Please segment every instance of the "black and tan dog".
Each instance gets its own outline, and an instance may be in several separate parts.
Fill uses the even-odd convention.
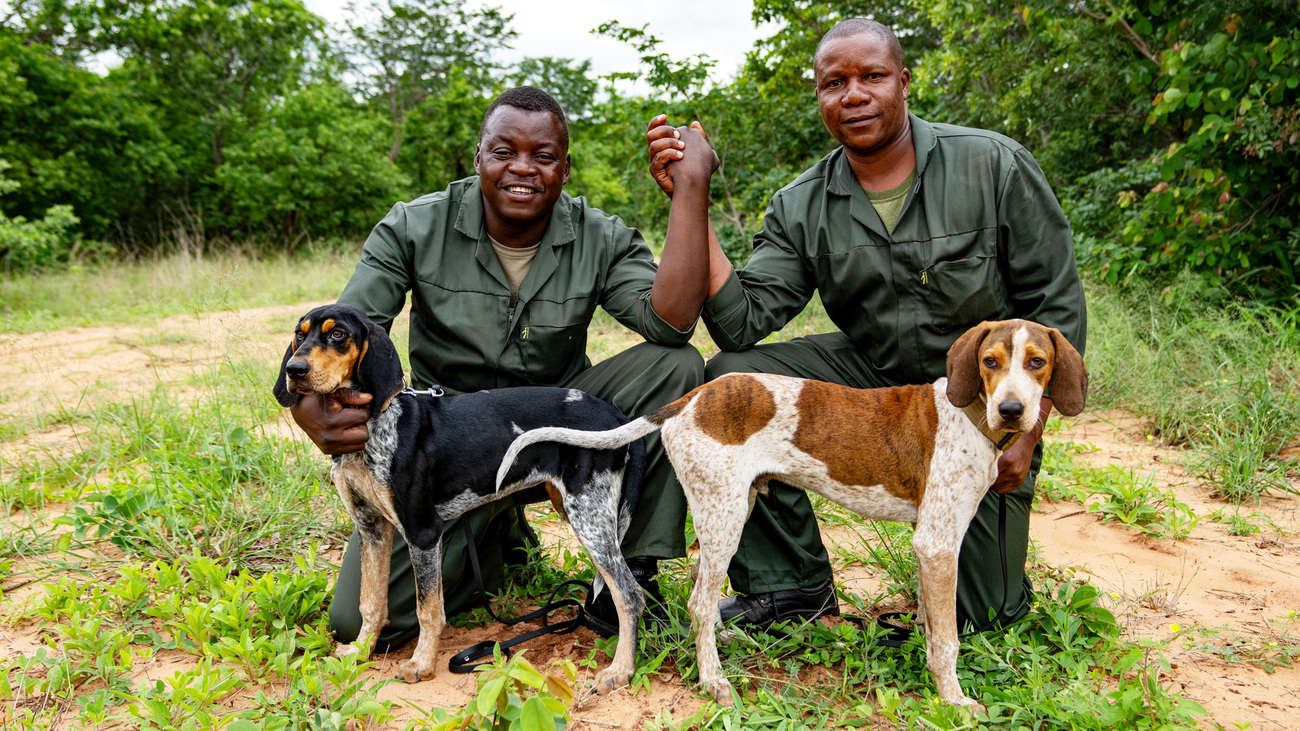
[[[417,588],[420,635],[413,657],[400,667],[398,678],[411,683],[434,676],[438,640],[445,623],[441,574],[441,541],[444,522],[473,508],[534,485],[544,484],[560,515],[565,516],[595,564],[619,611],[620,635],[613,664],[596,676],[596,689],[605,692],[628,683],[633,670],[636,629],[645,598],[622,557],[620,546],[638,497],[646,457],[640,440],[613,451],[593,451],[562,445],[539,445],[524,452],[497,492],[497,466],[516,435],[537,427],[560,426],[599,431],[620,427],[629,420],[615,408],[577,390],[554,388],[514,388],[438,398],[405,392],[400,358],[386,332],[354,307],[338,304],[315,308],[299,321],[272,392],[283,407],[293,405],[299,393],[330,393],[345,387],[373,394],[365,451],[336,457],[330,475],[361,536],[361,630],[356,644],[340,646],[335,654],[369,653],[386,620],[390,549],[394,526],[408,542]]]

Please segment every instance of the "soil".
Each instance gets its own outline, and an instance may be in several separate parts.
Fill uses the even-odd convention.
[[[1087,412],[1048,438],[1092,444],[1095,449],[1075,458],[1095,466],[1116,465],[1152,475],[1157,485],[1172,491],[1202,519],[1183,540],[1153,538],[1126,526],[1103,523],[1098,514],[1075,502],[1041,502],[1030,523],[1036,562],[1069,569],[1097,586],[1131,638],[1165,638],[1197,625],[1233,633],[1243,642],[1267,639],[1284,630],[1294,642],[1300,622],[1269,623],[1300,609],[1300,501],[1290,495],[1240,509],[1264,530],[1251,536],[1229,536],[1226,525],[1208,517],[1217,510],[1232,515],[1234,507],[1210,497],[1208,487],[1192,480],[1179,464],[1188,456],[1148,438],[1142,421],[1124,412]],[[81,412],[161,387],[186,389],[211,365],[257,358],[277,365],[289,327],[310,304],[170,317],[150,327],[104,326],[0,337],[0,423],[14,424],[0,438],[0,460],[30,453],[49,456],[81,448],[84,430],[59,417],[60,410]],[[1250,723],[1257,729],[1293,729],[1300,714],[1300,667],[1278,668],[1271,673],[1244,661],[1228,662],[1178,639],[1169,648],[1170,671],[1161,679],[1210,711],[1205,727]],[[608,696],[581,695],[574,711],[574,729],[639,729],[666,710],[679,718],[698,709],[704,700],[677,676],[652,676],[648,691],[619,690]],[[380,697],[397,701],[399,717],[418,718],[431,706],[460,706],[477,690],[473,676],[441,672],[435,679],[414,685],[392,684],[382,689]],[[540,668],[563,656],[580,663],[589,656],[596,638],[586,629],[533,641],[528,656]],[[441,668],[452,653],[484,639],[514,634],[512,630],[492,626],[469,629],[449,628],[441,639]],[[190,656],[165,651],[135,669],[138,682],[154,681],[191,666]],[[5,654],[31,652],[41,644],[39,626],[29,623],[0,629],[0,646]],[[837,567],[839,579],[852,591],[868,591],[877,581],[867,569]],[[373,677],[388,678],[413,649],[409,645],[378,659]],[[305,438],[284,418],[263,425],[263,432],[294,440]],[[568,530],[549,520],[542,531],[548,542],[573,542]],[[854,531],[827,528],[826,542],[858,541]],[[5,594],[16,600],[42,589],[35,584]],[[580,687],[594,671],[583,670]]]

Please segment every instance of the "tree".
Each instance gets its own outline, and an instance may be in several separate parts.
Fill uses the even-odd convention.
[[[496,67],[488,57],[492,51],[505,47],[517,34],[508,26],[513,17],[495,7],[467,8],[464,0],[375,0],[361,12],[349,5],[354,17],[345,30],[347,37],[342,44],[345,54],[360,77],[360,91],[375,103],[386,109],[391,120],[391,146],[388,159],[398,161],[412,112],[429,98],[437,96],[447,89],[453,76],[466,77],[481,88],[490,86],[489,71]]]
[[[134,70],[156,82],[158,93],[180,123],[186,115],[194,115],[207,141],[213,168],[224,162],[224,148],[232,132],[258,118],[271,98],[297,87],[312,46],[324,23],[296,0],[105,0],[103,20],[107,39],[136,66]]]

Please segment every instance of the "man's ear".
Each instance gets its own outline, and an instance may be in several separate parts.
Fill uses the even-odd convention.
[[[562,186],[568,183],[570,179],[572,162],[571,153],[566,152],[561,184]]]
[[[1053,406],[1065,416],[1075,416],[1083,411],[1086,401],[1088,375],[1081,356],[1060,331],[1054,328],[1049,328],[1049,334],[1053,342],[1056,354],[1051,378],[1048,385]]]
[[[476,145],[475,153],[473,159],[473,167],[476,174],[480,172],[479,170],[481,161],[481,149],[480,145]]]
[[[951,347],[947,356],[947,397],[956,408],[963,408],[975,401],[982,387],[978,358],[983,341],[992,328],[992,322],[983,322],[964,333]]]
[[[371,323],[363,352],[356,368],[357,390],[374,395],[369,407],[371,419],[377,417],[386,403],[404,387],[402,364],[397,351],[386,331],[378,325]]]
[[[286,367],[288,362],[295,352],[295,347],[292,342],[285,352],[277,379],[274,384],[272,390],[277,402],[283,407],[289,407],[295,405],[298,399],[298,394],[287,390],[287,384]]]

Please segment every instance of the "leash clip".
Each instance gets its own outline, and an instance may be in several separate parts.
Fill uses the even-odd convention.
[[[405,386],[400,393],[407,395],[420,396],[441,397],[445,395],[445,391],[439,386],[434,386],[424,390],[415,390],[409,386]]]

